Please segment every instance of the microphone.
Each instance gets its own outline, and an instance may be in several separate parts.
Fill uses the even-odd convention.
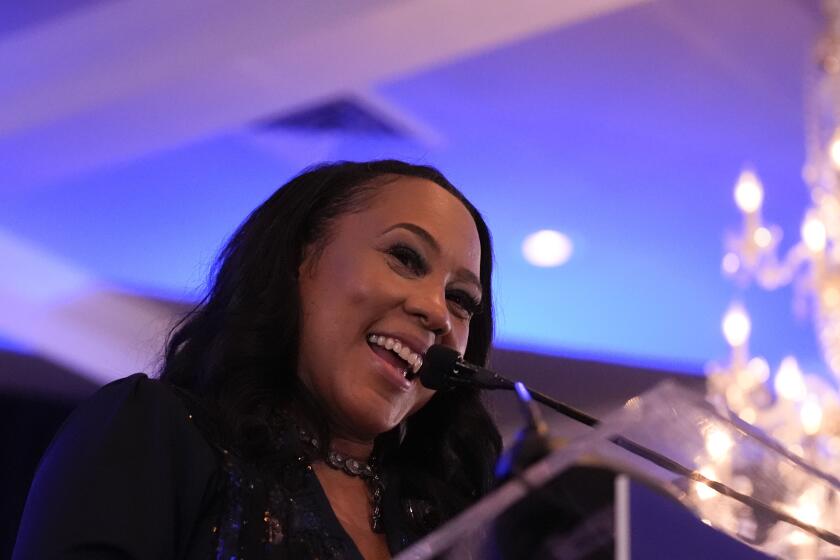
[[[464,361],[459,353],[454,349],[437,344],[430,347],[425,354],[418,375],[423,386],[435,390],[446,390],[461,386],[471,386],[486,389],[514,389],[514,383],[490,370]]]

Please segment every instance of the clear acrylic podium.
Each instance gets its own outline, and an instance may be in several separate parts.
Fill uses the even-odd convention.
[[[822,473],[724,410],[717,410],[701,396],[672,382],[664,382],[605,418],[591,433],[567,444],[500,487],[465,512],[398,555],[398,560],[493,558],[630,559],[631,525],[627,494],[630,483],[644,485],[683,504],[697,520],[771,557],[812,559],[840,558],[840,483],[832,474]]]

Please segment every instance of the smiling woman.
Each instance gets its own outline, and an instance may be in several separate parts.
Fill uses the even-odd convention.
[[[249,216],[222,252],[209,294],[173,331],[159,381],[138,374],[106,386],[70,418],[45,456],[29,496],[14,558],[387,558],[453,516],[489,490],[501,440],[475,389],[461,388],[438,394],[421,386],[415,375],[429,346],[441,343],[459,351],[471,362],[485,364],[492,336],[491,274],[492,254],[489,232],[478,211],[436,169],[391,160],[323,165],[307,170],[279,190]]]
[[[330,417],[334,437],[340,433],[360,441],[371,441],[379,434],[389,431],[431,399],[432,392],[409,377],[409,355],[421,356],[432,343],[443,343],[464,353],[472,312],[463,306],[466,299],[477,300],[482,296],[479,284],[464,279],[478,277],[481,249],[475,225],[464,204],[436,184],[425,179],[401,177],[381,186],[365,210],[343,216],[334,223],[332,241],[319,252],[305,258],[300,279],[302,318],[298,375]],[[371,335],[377,335],[377,344],[371,344]]]

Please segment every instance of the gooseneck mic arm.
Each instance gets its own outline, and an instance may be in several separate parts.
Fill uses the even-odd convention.
[[[433,345],[427,350],[421,367],[418,373],[421,383],[426,387],[435,390],[443,390],[461,386],[469,386],[492,390],[497,389],[514,390],[514,383],[500,375],[490,370],[464,361],[456,350],[442,345]],[[533,400],[543,404],[566,416],[589,426],[594,426],[600,423],[598,419],[589,415],[540,392],[527,388]]]
[[[440,345],[434,345],[427,350],[422,366],[418,373],[421,382],[425,387],[435,390],[444,390],[462,386],[469,386],[487,389],[498,389],[515,390],[514,383],[490,370],[465,362],[457,351]],[[835,545],[840,546],[840,535],[804,522],[777,507],[735,490],[721,483],[708,478],[696,470],[686,467],[670,458],[620,435],[609,438],[613,443],[671,472],[705,484],[720,493],[738,501],[752,508],[769,514],[777,519],[786,522]],[[601,424],[599,420],[541,393],[527,389],[533,399],[548,406],[566,416],[590,426]]]

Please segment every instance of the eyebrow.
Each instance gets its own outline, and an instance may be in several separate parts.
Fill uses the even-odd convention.
[[[425,229],[415,224],[408,222],[402,222],[389,227],[382,233],[385,234],[396,229],[404,229],[418,236],[436,252],[440,254],[441,250],[440,245],[434,237]],[[477,276],[471,271],[465,268],[460,268],[456,273],[456,278],[475,285],[483,295],[483,288]]]

